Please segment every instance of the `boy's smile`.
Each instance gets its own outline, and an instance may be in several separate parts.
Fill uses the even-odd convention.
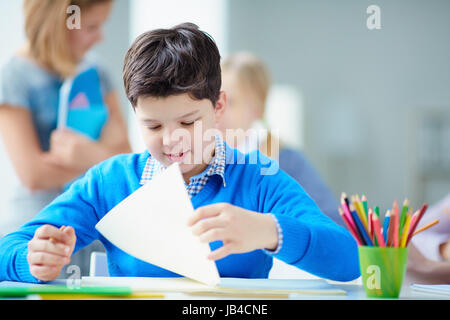
[[[192,99],[187,93],[165,97],[140,96],[135,107],[137,120],[142,133],[143,140],[150,154],[163,165],[167,167],[175,162],[179,162],[181,171],[186,182],[189,183],[189,178],[202,172],[207,167],[213,156],[215,144],[214,134],[218,132],[216,127],[225,107],[225,94],[221,92],[215,108],[210,100],[206,99],[198,100]]]

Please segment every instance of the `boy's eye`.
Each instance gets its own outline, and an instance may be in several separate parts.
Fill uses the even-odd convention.
[[[200,117],[196,119],[191,121],[186,121],[180,123],[184,126],[190,126],[192,125],[197,121],[201,119],[201,117]]]
[[[160,128],[162,126],[159,125],[158,126],[150,127],[146,127],[150,130],[156,130]]]

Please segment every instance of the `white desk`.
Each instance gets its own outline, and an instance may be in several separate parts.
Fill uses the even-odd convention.
[[[352,284],[333,282],[329,282],[331,287],[334,289],[340,289],[346,291],[346,294],[330,295],[321,294],[321,295],[296,294],[290,295],[289,299],[298,300],[366,300],[367,298],[361,284],[350,283]],[[165,292],[165,299],[178,300],[178,299],[187,300],[201,300],[234,299],[257,299],[255,298],[249,298],[236,296],[230,297],[220,297],[205,295],[207,296],[184,294],[175,290],[171,291]],[[399,299],[438,300],[449,300],[450,298],[447,296],[435,294],[419,293],[414,291],[407,285],[402,288],[402,289]],[[8,281],[0,282],[0,287],[11,286],[17,287],[22,286],[38,286],[41,284],[34,284]],[[56,280],[48,283],[50,284],[57,284],[61,285],[66,284],[66,280]],[[82,279],[89,279],[89,276]],[[296,281],[294,278],[292,281]]]

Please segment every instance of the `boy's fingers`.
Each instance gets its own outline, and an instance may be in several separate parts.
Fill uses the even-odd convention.
[[[55,266],[31,265],[33,266],[30,266],[30,273],[37,278],[44,281],[48,281],[56,279],[59,274],[59,268]]]
[[[74,228],[70,226],[64,226],[62,230],[63,234],[65,234],[67,238],[66,244],[72,247],[74,247],[76,242],[76,234]]]
[[[218,260],[224,258],[230,254],[233,253],[232,248],[233,247],[229,244],[226,244],[221,247],[213,251],[208,255],[208,259],[211,260]]]
[[[29,243],[28,247],[30,251],[41,252],[46,252],[56,254],[62,256],[68,256],[70,252],[70,247],[61,243],[56,243],[51,241],[38,239],[33,240],[29,242]]]
[[[70,258],[58,255],[45,252],[30,252],[28,256],[28,261],[30,265],[36,265],[57,266],[61,266],[66,264],[70,262]]]
[[[220,240],[224,240],[225,234],[225,230],[222,228],[213,228],[204,233],[199,237],[201,242],[207,243]]]
[[[54,226],[50,225],[46,225],[39,227],[36,231],[36,237],[40,239],[52,239],[56,241],[62,242],[66,242],[68,240],[66,235],[64,233]]]
[[[194,224],[192,228],[192,232],[193,234],[198,236],[204,233],[212,228],[223,227],[227,226],[226,225],[225,221],[219,217],[212,217],[214,218],[209,218],[201,220]]]
[[[226,208],[226,204],[219,203],[217,204],[207,205],[196,209],[193,215],[188,218],[188,226],[192,226],[193,225],[200,220],[206,218],[212,217],[222,213],[220,212]]]

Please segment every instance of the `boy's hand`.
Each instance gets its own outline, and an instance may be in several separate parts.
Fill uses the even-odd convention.
[[[51,225],[44,225],[37,229],[33,238],[33,239],[28,242],[28,253],[27,258],[29,265],[31,274],[36,278],[45,281],[50,281],[56,279],[60,273],[63,266],[70,262],[70,257],[74,249],[76,240],[75,230],[71,227],[66,227],[64,226],[59,229]]]
[[[274,250],[278,243],[278,235],[275,223],[271,217],[267,215],[251,211],[225,203],[219,203],[205,206],[197,209],[194,215],[188,219],[188,225],[192,227],[193,234],[199,236],[201,242],[207,243],[219,240],[223,241],[223,246],[211,252],[208,258],[212,260],[216,260],[221,259],[232,253],[242,253],[265,248],[270,250]]]

